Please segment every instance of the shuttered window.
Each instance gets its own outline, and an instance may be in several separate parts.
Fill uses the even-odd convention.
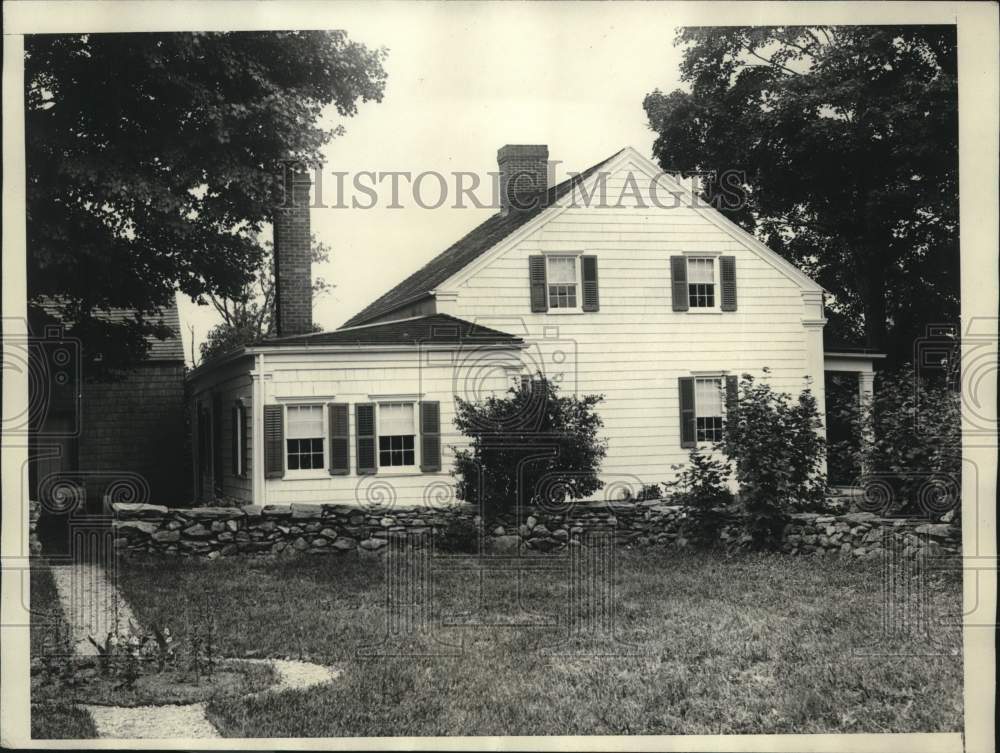
[[[420,406],[421,453],[421,470],[425,472],[437,472],[441,470],[440,405],[438,401],[421,401]]]
[[[349,406],[345,403],[330,403],[329,408],[329,456],[330,460],[329,467],[329,475],[344,475],[349,473],[350,464],[349,415]]]
[[[377,461],[375,445],[375,436],[376,432],[375,421],[376,416],[375,405],[371,403],[360,403],[355,405],[356,462],[358,475],[369,475],[377,472]]]
[[[413,403],[379,403],[378,418],[378,457],[379,467],[402,467],[416,465],[415,440],[415,412]]]
[[[247,475],[248,461],[247,443],[248,437],[246,415],[246,409],[241,401],[237,401],[231,412],[231,452],[232,474],[236,477],[243,477]]]
[[[710,377],[708,378],[696,378],[695,383],[695,398],[696,438],[697,442],[714,442],[722,440],[723,424],[723,381],[721,377]]]
[[[287,407],[287,435],[286,439],[287,457],[287,470],[292,471],[322,469],[325,463],[324,448],[324,438],[323,405],[293,405]]]
[[[548,304],[550,309],[578,309],[578,262],[576,256],[560,256],[547,256],[547,270]]]
[[[581,260],[582,292],[582,310],[586,312],[595,312],[599,310],[599,296],[597,256],[593,255],[582,255]]]
[[[715,261],[711,258],[689,258],[687,271],[688,281],[688,304],[690,308],[716,308]]]
[[[265,405],[263,418],[264,448],[264,469],[266,478],[281,478],[284,474],[284,426],[283,405]]]

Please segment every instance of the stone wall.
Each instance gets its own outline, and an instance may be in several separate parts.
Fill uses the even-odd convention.
[[[461,506],[445,511],[406,507],[378,513],[347,505],[285,505],[172,509],[153,505],[115,504],[116,548],[123,553],[158,553],[180,556],[226,557],[236,555],[352,554],[380,552],[394,533],[430,533],[457,518],[476,526],[481,521],[471,507]],[[630,548],[688,545],[680,531],[684,513],[679,507],[656,501],[648,502],[575,506],[565,513],[530,509],[521,522],[504,516],[483,533],[489,552],[551,552],[582,544],[586,531],[612,531],[618,544]],[[783,549],[786,553],[876,558],[889,545],[912,557],[920,550],[933,554],[959,553],[961,546],[961,527],[924,521],[882,519],[871,513],[824,515],[802,513],[793,515],[785,530]],[[720,535],[727,548],[737,548],[750,543],[734,521],[725,527]]]

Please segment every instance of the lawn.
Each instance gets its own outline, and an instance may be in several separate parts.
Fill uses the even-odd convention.
[[[44,655],[68,656],[71,650],[66,638],[69,634],[52,577],[47,568],[33,565],[30,576],[30,594],[32,614],[30,637],[31,656],[39,662]],[[34,681],[31,687],[31,737],[37,739],[70,739],[93,738],[97,736],[92,720],[88,713],[77,708],[69,699],[64,689],[52,687],[38,687]]]
[[[214,618],[222,655],[301,658],[335,665],[345,672],[333,686],[249,700],[212,701],[208,713],[223,735],[238,737],[424,735],[668,734],[958,731],[962,725],[962,673],[959,628],[937,628],[934,640],[883,637],[879,563],[773,555],[743,555],[731,558],[683,551],[619,552],[615,592],[616,643],[587,644],[590,655],[558,655],[582,645],[564,640],[569,614],[565,573],[543,573],[485,576],[488,608],[478,611],[480,578],[469,569],[433,574],[432,630],[389,645],[388,657],[360,657],[359,648],[379,646],[387,631],[386,578],[382,562],[321,556],[284,560],[130,560],[121,566],[118,584],[144,624],[167,623],[183,636],[187,625]],[[957,574],[931,574],[925,597],[931,615],[960,624],[960,580]]]

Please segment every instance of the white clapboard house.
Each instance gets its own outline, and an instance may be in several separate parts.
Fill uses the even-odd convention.
[[[452,494],[451,451],[464,442],[453,426],[456,395],[469,400],[519,385],[524,376],[540,373],[566,392],[604,394],[600,409],[609,450],[602,471],[607,496],[672,477],[671,464],[684,463],[689,447],[718,438],[729,391],[741,372],[762,376],[765,366],[774,387],[796,395],[808,382],[824,406],[824,371],[856,372],[862,394],[870,390],[875,354],[850,347],[824,348],[824,291],[816,282],[717,211],[698,200],[690,184],[663,171],[632,148],[624,149],[563,183],[547,186],[547,147],[509,144],[498,151],[502,209],[334,331],[314,333],[311,318],[308,177],[296,178],[289,207],[278,212],[275,222],[278,336],[209,361],[190,374],[196,498],[203,503],[221,495],[253,503],[435,503]]]

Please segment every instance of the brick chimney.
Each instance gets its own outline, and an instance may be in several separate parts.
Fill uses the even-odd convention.
[[[285,190],[284,201],[275,211],[273,225],[275,287],[275,331],[277,336],[297,335],[312,332],[311,233],[309,212],[311,180],[308,173],[300,169],[288,168],[285,172]]]
[[[500,176],[500,190],[501,212],[505,215],[512,211],[535,209],[544,198],[542,194],[548,187],[548,149],[546,145],[506,145],[498,150],[497,160]]]

